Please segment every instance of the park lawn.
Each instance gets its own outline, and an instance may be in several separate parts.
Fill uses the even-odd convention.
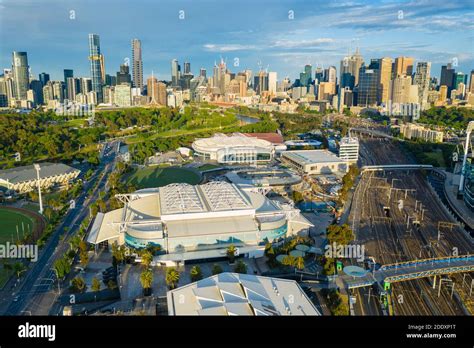
[[[193,185],[198,184],[201,179],[199,174],[190,169],[178,167],[149,167],[147,168],[139,169],[126,178],[127,183],[133,185],[139,189],[165,186],[172,183],[187,183]]]
[[[12,242],[12,235],[13,237],[13,242],[17,242],[18,236],[23,239],[23,232],[22,221],[23,223],[25,235],[29,232],[32,233],[34,229],[34,220],[27,216],[15,211],[0,208],[0,244],[5,244],[7,241]],[[18,234],[17,231],[16,226],[18,226]]]
[[[446,167],[445,161],[444,160],[443,153],[440,151],[436,151],[432,152],[426,152],[424,153],[428,158],[437,160],[441,168],[442,167]]]
[[[3,265],[4,261],[3,259],[0,263],[0,289],[2,289],[6,283],[13,273],[13,271],[11,270],[7,270],[2,267],[4,267]],[[11,261],[10,263],[12,264]]]

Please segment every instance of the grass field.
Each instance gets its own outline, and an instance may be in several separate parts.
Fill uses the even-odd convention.
[[[198,170],[202,172],[205,171],[215,169],[220,167],[222,167],[217,165],[211,164],[205,164],[197,168]]]
[[[23,225],[25,236],[28,232],[32,233],[34,229],[35,223],[33,219],[19,212],[0,208],[0,244],[4,244],[8,241],[12,242],[12,235],[14,243],[18,238],[19,234],[20,240],[23,236]],[[17,235],[17,230],[16,226],[18,226],[18,233]]]
[[[0,208],[0,244],[5,245],[8,240],[11,243],[17,241],[18,237],[23,238],[23,227],[24,225],[25,236],[28,232],[32,233],[35,226],[35,221],[31,218],[19,212]],[[14,272],[4,269],[3,264],[6,261],[12,264],[14,260],[0,260],[0,290]],[[17,225],[18,227],[18,234],[17,231]]]
[[[149,168],[139,169],[126,178],[127,183],[132,184],[140,189],[145,188],[166,186],[171,183],[188,183],[194,185],[200,183],[200,176],[194,171],[189,169],[177,167],[169,167],[165,168],[161,167],[151,167]]]
[[[428,158],[437,160],[440,165],[440,167],[446,167],[445,161],[444,160],[442,152],[436,151],[434,152],[425,152],[425,154]]]

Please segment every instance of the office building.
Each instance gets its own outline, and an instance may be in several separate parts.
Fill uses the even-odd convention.
[[[116,84],[119,85],[125,83],[130,84],[130,86],[132,82],[130,73],[129,72],[129,66],[125,64],[121,64],[123,65],[120,65],[120,70],[121,71],[117,72],[116,79]]]
[[[276,94],[277,86],[277,72],[268,72],[268,90],[270,94],[274,95]],[[243,84],[245,84],[244,82]],[[240,91],[240,88],[239,89]]]
[[[50,81],[50,75],[46,73],[45,74],[44,72],[39,74],[39,80],[41,83],[43,87],[47,84],[48,81]]]
[[[119,107],[127,107],[131,106],[131,85],[128,83],[122,83],[124,84],[119,84],[115,86],[114,93],[114,104]]]
[[[398,57],[395,59],[394,68],[394,72],[393,76],[394,78],[401,75],[405,75],[410,76],[413,74],[413,70],[414,60],[412,57],[408,57],[400,56],[402,57]]]
[[[92,91],[96,93],[97,101],[99,103],[101,103],[103,99],[102,93],[102,86],[105,81],[104,63],[104,59],[101,53],[100,44],[100,40],[99,35],[95,34],[89,34],[89,49],[90,71],[91,75]]]
[[[141,41],[138,39],[132,39],[132,67],[133,83],[133,87],[138,88],[142,91],[143,89],[143,69],[142,52]]]
[[[378,102],[387,105],[390,99],[390,90],[392,71],[392,59],[388,57],[384,57],[379,60],[379,85],[378,98]]]
[[[358,161],[359,151],[359,143],[358,138],[354,137],[343,137],[339,143],[339,158],[344,161],[353,163]]]
[[[68,100],[74,101],[76,97],[76,95],[80,93],[81,91],[80,86],[81,88],[81,81],[79,78],[69,77],[67,79],[66,91],[67,89],[67,96]]]
[[[18,52],[14,51],[12,54],[12,68],[14,87],[13,91],[13,95],[15,99],[20,100],[27,100],[27,92],[29,88],[29,70],[27,54],[26,52]]]
[[[172,86],[175,87],[179,86],[180,74],[180,66],[177,59],[173,59],[171,63],[171,78]]]
[[[42,83],[38,80],[32,80],[30,83],[30,88],[33,93],[34,96],[33,99],[35,105],[39,105],[44,103],[43,92],[43,88]]]
[[[440,84],[440,86],[446,86],[447,90],[447,95],[449,96],[452,90],[454,85],[454,81],[455,69],[453,68],[452,67],[450,63],[446,64],[448,65],[443,65],[441,69]]]
[[[359,77],[357,104],[359,106],[363,106],[367,107],[369,106],[373,106],[377,104],[379,87],[379,75],[378,70],[374,69],[370,69],[364,65],[360,68]]]

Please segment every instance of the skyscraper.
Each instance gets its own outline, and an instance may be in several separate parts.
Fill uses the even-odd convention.
[[[180,67],[177,59],[173,59],[171,63],[171,74],[172,86],[175,87],[179,86],[180,72]]]
[[[14,98],[21,100],[27,100],[27,92],[29,88],[29,69],[27,56],[27,52],[18,52],[14,51],[12,55],[12,68],[14,84]]]
[[[277,84],[277,72],[269,72],[268,75],[268,89],[270,93],[274,95],[276,94]]]
[[[376,105],[377,101],[378,93],[379,80],[378,73],[377,69],[370,69],[363,64],[360,69],[359,76],[358,91],[357,102],[358,106],[366,106]]]
[[[257,94],[260,95],[265,91],[268,91],[268,84],[269,80],[268,73],[263,70],[262,70],[255,76],[254,77],[254,89]]]
[[[430,74],[431,62],[418,62],[416,68],[416,72],[414,76],[414,80],[413,83],[418,86],[418,98],[421,110],[425,110],[429,105],[427,101],[428,99],[428,95],[430,78]]]
[[[43,72],[39,74],[39,80],[41,83],[43,87],[47,84],[48,81],[50,81],[50,75],[44,72]]]
[[[383,58],[379,59],[379,82],[378,101],[387,105],[390,98],[390,86],[392,71],[392,59],[388,57]]]
[[[470,77],[469,87],[469,91],[470,93],[474,93],[474,70],[471,70]]]
[[[102,69],[104,65],[104,61],[101,53],[100,46],[100,40],[99,35],[95,34],[89,34],[89,54],[90,66],[92,85],[92,91],[96,93],[97,98],[97,102],[100,103],[103,101],[102,88],[103,81],[102,78],[103,73]]]
[[[332,66],[331,66],[324,70],[324,81],[327,82],[336,83],[336,67]]]
[[[394,73],[393,76],[394,77],[401,75],[406,75],[411,76],[413,73],[413,66],[414,60],[412,57],[408,57],[400,56],[395,59]]]
[[[190,62],[184,62],[184,74],[191,74],[191,69]]]
[[[142,56],[141,41],[138,39],[132,39],[132,68],[133,82],[133,86],[143,91],[143,67]]]
[[[447,87],[447,95],[449,96],[453,88],[454,82],[455,68],[454,70],[449,62],[447,65],[443,65],[441,69],[440,84],[441,87],[443,85]]]
[[[80,80],[79,78],[69,77],[67,79],[66,89],[67,91],[67,96],[69,100],[74,101],[76,96],[76,95],[80,93]]]
[[[206,69],[204,68],[200,68],[200,71],[199,76],[204,77],[202,78],[206,78]]]
[[[358,47],[353,55],[345,57],[341,62],[340,71],[340,84],[342,88],[348,87],[352,90],[356,86],[358,85],[359,77],[359,70],[363,63],[363,59],[360,53]]]
[[[66,88],[65,93],[65,97],[71,100],[74,100],[69,96],[68,91],[68,87],[67,89],[68,83],[68,78],[72,78],[74,75],[73,70],[71,69],[64,69],[64,84]]]
[[[119,85],[123,83],[126,83],[131,84],[131,77],[129,71],[129,66],[125,64],[121,64],[123,65],[120,65],[120,70],[121,71],[117,72],[116,84]]]

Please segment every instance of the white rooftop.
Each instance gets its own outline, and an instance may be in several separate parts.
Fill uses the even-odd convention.
[[[343,163],[343,161],[330,151],[326,150],[297,150],[295,151],[287,151],[283,152],[283,156],[287,157],[299,163],[307,164],[320,163],[326,163],[330,162],[339,163]]]
[[[248,316],[293,315],[321,315],[297,283],[291,280],[225,272],[170,291],[167,294],[169,315],[244,315]]]
[[[198,148],[210,150],[217,150],[223,148],[247,147],[251,147],[272,148],[272,144],[265,140],[252,137],[248,137],[242,134],[237,133],[233,135],[228,136],[224,134],[218,133],[213,136],[208,138],[203,138],[195,140],[193,144],[193,148]]]

